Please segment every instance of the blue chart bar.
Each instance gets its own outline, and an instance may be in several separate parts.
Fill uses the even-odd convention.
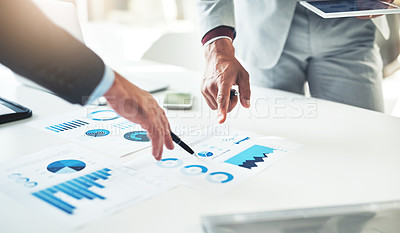
[[[90,123],[80,120],[74,120],[72,121],[59,124],[53,125],[46,127],[45,128],[52,131],[56,132],[60,132],[64,131],[81,127],[86,125]]]
[[[76,207],[66,202],[59,198],[54,194],[61,192],[77,200],[86,199],[91,200],[96,199],[106,199],[106,198],[88,189],[91,187],[104,188],[106,187],[96,182],[96,180],[107,180],[110,175],[111,177],[110,171],[112,170],[105,168],[95,172],[73,179],[48,188],[37,192],[32,193],[32,195],[45,202],[63,211],[68,214],[73,214],[73,212]]]

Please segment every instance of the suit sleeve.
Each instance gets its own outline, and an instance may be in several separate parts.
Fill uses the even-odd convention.
[[[88,98],[102,78],[105,66],[102,60],[94,53],[83,44],[78,41],[68,33],[52,23],[33,3],[28,0],[0,0],[0,62],[15,72],[54,92],[62,98],[72,103],[85,104]]]
[[[198,15],[200,35],[204,38],[205,35],[211,30],[221,26],[225,26],[235,28],[234,4],[233,0],[196,0],[196,7]]]

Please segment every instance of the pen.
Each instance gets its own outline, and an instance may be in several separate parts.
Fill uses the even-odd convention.
[[[230,98],[232,98],[234,96],[238,96],[238,92],[234,89],[231,89],[230,92]]]
[[[171,136],[173,141],[180,146],[186,151],[192,155],[196,156],[197,158],[197,156],[193,150],[186,144],[176,135],[172,132],[171,131]]]

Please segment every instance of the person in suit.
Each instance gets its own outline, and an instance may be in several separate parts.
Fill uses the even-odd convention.
[[[206,68],[202,84],[202,93],[207,103],[211,109],[218,110],[218,122],[225,122],[227,112],[231,111],[238,102],[238,98],[229,96],[232,85],[238,85],[240,94],[240,102],[246,108],[250,107],[250,91],[249,73],[252,83],[266,87],[279,89],[296,93],[304,94],[304,85],[307,81],[312,96],[377,111],[383,111],[383,101],[381,84],[382,76],[382,63],[378,48],[375,44],[375,37],[376,25],[371,21],[373,17],[324,19],[303,7],[295,0],[256,0],[252,1],[214,0],[197,0],[196,5],[198,13],[206,60]],[[385,18],[376,18],[376,23],[380,29],[385,29]],[[236,55],[241,58],[242,64],[236,59]]]
[[[174,148],[170,134],[170,126],[163,110],[149,93],[134,85],[105,65],[100,57],[65,31],[55,25],[43,15],[41,11],[30,0],[1,0],[0,5],[0,62],[15,72],[48,89],[67,101],[77,104],[84,105],[103,95],[114,110],[127,119],[139,124],[148,131],[148,135],[152,142],[152,152],[155,158],[160,161],[164,144],[169,150]]]

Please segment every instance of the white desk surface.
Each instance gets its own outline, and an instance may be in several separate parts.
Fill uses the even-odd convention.
[[[118,213],[102,218],[75,232],[85,233],[116,232],[155,232],[194,233],[201,232],[200,217],[206,215],[237,213],[334,205],[394,200],[400,198],[400,119],[379,113],[325,101],[311,99],[281,91],[254,87],[252,91],[252,108],[250,112],[240,107],[237,114],[232,114],[228,120],[228,127],[249,130],[266,135],[280,136],[302,144],[301,148],[265,171],[242,184],[225,196],[217,197],[184,187],[178,187],[141,203],[129,207]],[[11,73],[0,71],[0,96],[19,103],[34,110],[32,118],[0,126],[0,162],[35,152],[41,149],[67,143],[62,139],[26,126],[25,123],[53,115],[78,109],[79,106],[69,104],[55,96],[21,85],[14,80]],[[205,126],[215,122],[215,113],[210,113],[200,95],[199,85],[201,74],[145,62],[130,66],[131,73],[135,69],[137,75],[163,78],[170,81],[172,90],[194,91],[197,100],[193,111],[185,112],[167,111],[172,124],[196,127]],[[64,231],[46,219],[20,204],[12,198],[0,193],[0,232],[8,233],[15,232],[55,232],[59,233]],[[123,158],[128,161],[142,154],[150,155],[150,148]],[[316,106],[316,113],[305,111],[310,107]],[[275,98],[279,107],[271,104]],[[164,96],[160,92],[156,97]],[[285,100],[292,104],[284,104]],[[301,116],[301,111],[307,112]]]

